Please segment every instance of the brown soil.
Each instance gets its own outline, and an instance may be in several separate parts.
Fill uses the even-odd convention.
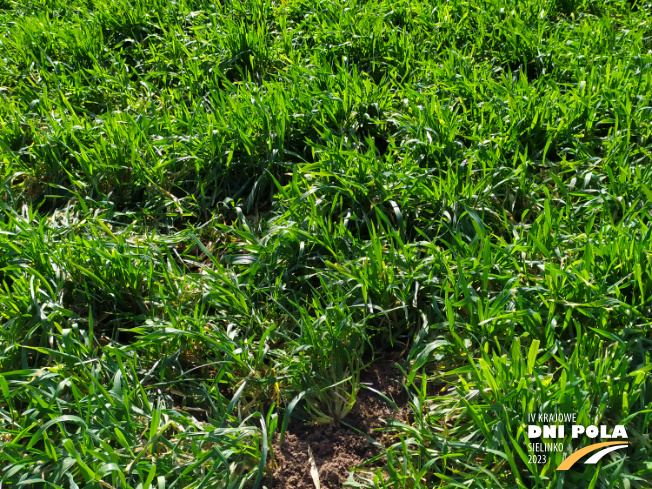
[[[349,477],[349,469],[381,453],[382,449],[370,441],[367,437],[348,427],[344,423],[352,426],[382,445],[389,444],[390,438],[386,433],[374,431],[386,425],[381,419],[404,420],[407,404],[407,397],[401,385],[401,375],[399,370],[394,367],[394,360],[384,359],[372,365],[361,374],[361,383],[381,392],[397,404],[399,411],[394,411],[381,397],[365,388],[359,390],[355,405],[349,414],[339,423],[323,426],[303,426],[296,422],[290,425],[284,439],[283,448],[279,450],[278,435],[273,445],[276,466],[272,475],[264,484],[270,489],[315,489],[310,472],[309,448],[311,448],[318,470],[321,489],[340,489]],[[368,466],[370,470],[382,466],[385,462],[381,459],[372,466]]]

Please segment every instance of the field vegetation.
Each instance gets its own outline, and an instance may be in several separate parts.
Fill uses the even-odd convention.
[[[351,488],[652,488],[650,355],[652,351],[652,3],[646,0],[220,0],[0,0],[0,487],[173,489],[286,487],[274,477],[278,453],[291,426],[344,424],[360,395],[373,389],[360,378],[376,362],[392,363],[407,400],[401,408],[386,392],[371,393],[402,414],[384,422],[380,453],[344,476]],[[625,424],[630,447],[607,456],[596,466],[579,464],[568,473],[554,470],[580,439],[539,465],[530,462],[525,428],[529,412],[577,412],[579,424]]]

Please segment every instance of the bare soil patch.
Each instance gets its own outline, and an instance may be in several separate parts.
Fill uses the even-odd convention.
[[[386,359],[374,363],[361,374],[362,383],[382,393],[395,402],[399,409],[395,411],[379,395],[365,388],[360,389],[354,407],[342,422],[323,426],[311,426],[291,423],[286,434],[282,449],[280,449],[278,435],[273,444],[276,466],[272,475],[264,484],[270,489],[314,489],[314,484],[310,474],[310,461],[307,449],[311,449],[317,466],[321,488],[326,489],[340,489],[349,477],[349,469],[381,453],[383,449],[372,442],[369,437],[384,446],[389,440],[389,435],[376,430],[385,426],[383,419],[405,420],[407,401],[407,396],[402,387],[402,376],[392,360]],[[382,466],[384,462],[381,458],[369,469]]]

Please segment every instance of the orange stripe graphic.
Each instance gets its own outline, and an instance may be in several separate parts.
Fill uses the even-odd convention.
[[[556,470],[567,470],[571,468],[581,457],[600,448],[613,445],[622,445],[627,444],[627,442],[619,441],[612,442],[604,442],[590,445],[579,450],[573,453],[562,462]]]

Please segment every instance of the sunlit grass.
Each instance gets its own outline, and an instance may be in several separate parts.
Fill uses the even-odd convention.
[[[273,468],[272,442],[292,422],[331,423],[344,418],[355,403],[364,367],[400,355],[412,421],[389,423],[385,467],[358,471],[362,488],[649,487],[652,483],[648,424],[652,421],[650,366],[652,302],[652,153],[651,3],[643,1],[303,1],[206,2],[202,0],[0,1],[0,390],[0,486],[165,488],[258,488]],[[524,427],[528,413],[546,410],[577,413],[583,423],[625,424],[631,447],[624,458],[618,452],[580,471],[556,472],[562,452],[539,467],[528,462]]]

